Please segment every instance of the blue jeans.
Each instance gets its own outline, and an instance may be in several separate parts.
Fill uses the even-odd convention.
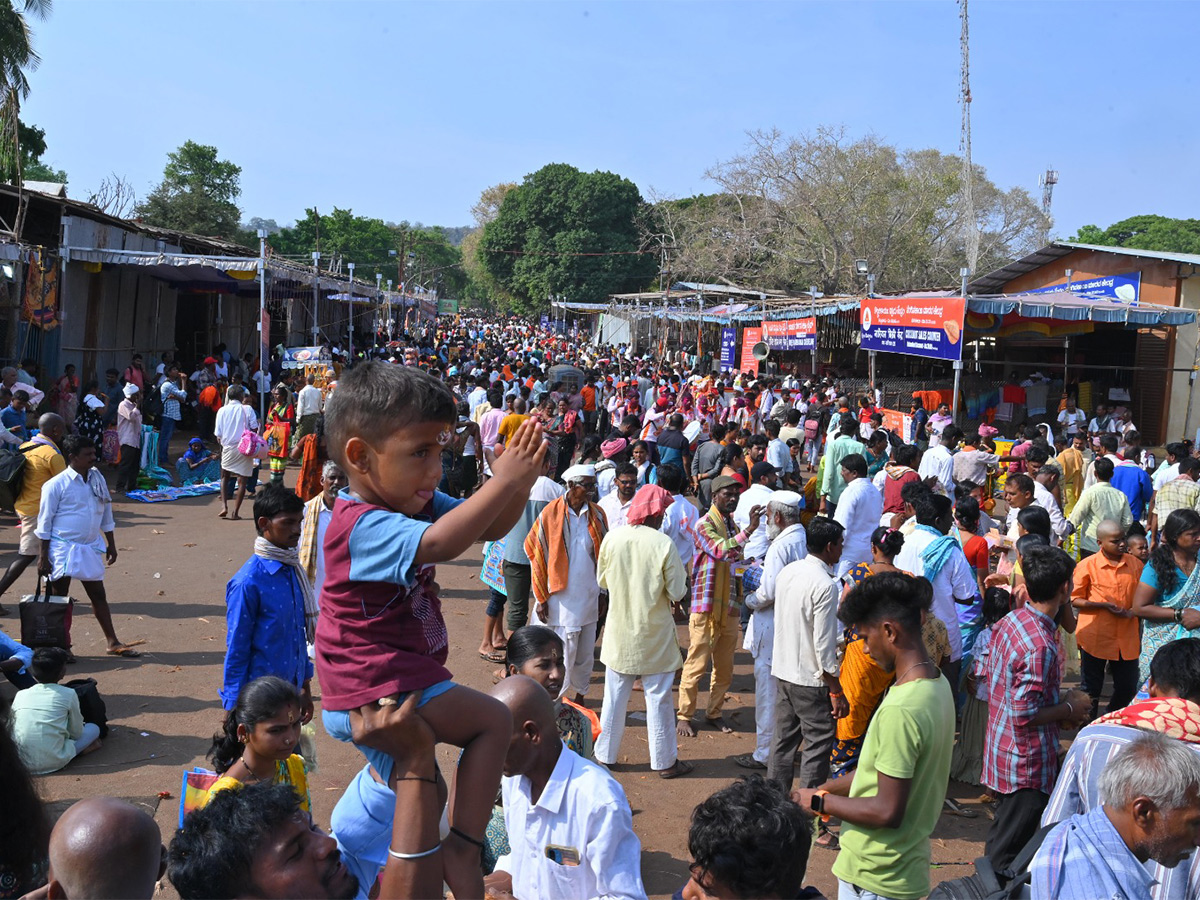
[[[19,690],[34,686],[37,683],[30,672],[27,665],[22,672],[5,672],[4,674],[8,681],[12,684]],[[3,647],[0,647],[0,663],[16,655]]]
[[[350,721],[349,711],[338,711],[322,709],[322,721],[327,732],[331,737],[343,742],[354,743]],[[393,758],[386,753],[367,747],[355,744],[385,783],[389,781],[393,767]],[[428,702],[455,687],[455,683],[450,680],[445,680],[424,689],[418,707],[422,707]],[[397,703],[403,703],[408,694],[400,694]]]
[[[83,726],[81,737],[73,742],[75,746],[77,755],[93,743],[100,738],[100,729],[98,725],[86,721]]]
[[[177,421],[164,415],[160,420],[160,436],[158,450],[158,462],[160,467],[164,467],[168,465],[169,459],[169,443],[177,424]]]

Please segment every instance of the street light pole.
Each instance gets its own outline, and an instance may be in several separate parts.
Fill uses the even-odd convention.
[[[318,339],[319,331],[318,319],[319,307],[319,264],[321,256],[319,251],[312,252],[312,258],[314,270],[313,283],[312,336],[312,344],[315,345],[319,343]]]
[[[355,264],[351,262],[348,265],[350,288],[347,322],[348,350],[348,358],[352,363],[353,357],[353,327],[354,305],[354,278]]]
[[[259,364],[260,372],[266,371],[268,367],[269,335],[269,320],[267,316],[265,279],[266,275],[266,243],[267,231],[260,228],[257,233],[260,241],[259,275],[260,285],[260,311],[258,329],[260,333],[259,350]],[[266,396],[265,392],[260,394],[260,421],[265,422],[265,412]]]

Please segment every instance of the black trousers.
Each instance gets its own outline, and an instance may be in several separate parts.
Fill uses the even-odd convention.
[[[1080,648],[1081,664],[1081,687],[1092,699],[1092,719],[1098,715],[1101,694],[1103,688],[1106,670],[1112,672],[1113,694],[1106,711],[1111,712],[1124,708],[1132,701],[1138,690],[1139,662],[1137,658],[1126,660],[1108,660],[1095,657]]]
[[[120,454],[116,486],[117,490],[127,491],[136,489],[140,465],[141,452],[140,448],[122,444],[120,448]]]
[[[507,626],[510,632],[529,624],[529,601],[531,590],[531,565],[505,561],[502,566],[507,596]]]
[[[1008,869],[1015,857],[1038,830],[1041,816],[1048,803],[1049,795],[1039,790],[1027,787],[1008,794],[998,794],[995,815],[988,832],[985,845],[985,854],[997,872]]]

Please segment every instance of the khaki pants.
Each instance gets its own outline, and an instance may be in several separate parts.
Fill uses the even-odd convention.
[[[739,622],[735,607],[735,612],[727,612],[721,632],[710,637],[712,629],[710,613],[692,613],[689,619],[689,646],[687,658],[682,669],[679,693],[680,700],[677,719],[690,720],[695,712],[697,702],[698,684],[711,664],[712,672],[706,716],[709,720],[720,717],[727,691],[731,683],[734,653],[736,647]]]

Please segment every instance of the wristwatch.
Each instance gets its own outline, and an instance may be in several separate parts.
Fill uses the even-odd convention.
[[[824,809],[824,798],[829,792],[826,790],[816,790],[811,799],[810,804],[812,811],[818,815],[824,820],[828,819]]]
[[[1183,609],[1176,609],[1174,612],[1174,621],[1178,624],[1182,624],[1183,614]]]

